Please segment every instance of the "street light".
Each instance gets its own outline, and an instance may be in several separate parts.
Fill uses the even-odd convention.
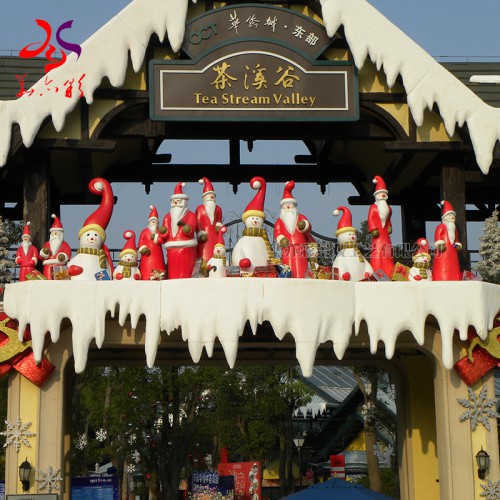
[[[19,469],[19,477],[21,482],[23,486],[23,491],[28,491],[30,487],[30,476],[32,468],[31,464],[27,461],[27,457],[26,460],[20,464]]]
[[[488,453],[481,448],[481,449],[475,456],[478,467],[478,478],[481,479],[485,479],[486,472],[488,471],[490,464],[490,457]]]
[[[305,439],[305,437],[301,434],[299,434],[293,439],[294,443],[298,450],[299,473],[299,489],[302,489],[302,483],[301,464],[301,449],[304,443]]]

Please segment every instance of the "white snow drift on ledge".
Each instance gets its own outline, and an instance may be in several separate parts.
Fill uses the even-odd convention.
[[[289,333],[295,338],[297,359],[305,376],[311,376],[318,345],[332,340],[335,353],[340,360],[347,349],[354,325],[356,335],[363,320],[367,323],[371,352],[376,353],[379,340],[384,343],[387,359],[393,356],[399,334],[408,329],[419,344],[423,344],[425,323],[427,315],[433,315],[438,321],[441,334],[443,364],[448,368],[453,367],[453,335],[456,328],[462,340],[466,340],[468,327],[472,325],[483,339],[486,335],[500,307],[500,286],[481,282],[442,282],[420,283],[404,282],[354,283],[322,280],[255,278],[224,278],[220,279],[184,279],[159,282],[111,281],[107,282],[65,281],[31,281],[7,285],[3,307],[7,315],[18,320],[20,333],[30,323],[35,360],[41,359],[46,331],[54,343],[59,340],[61,320],[68,318],[72,325],[72,341],[76,372],[85,370],[89,346],[93,338],[100,349],[105,339],[105,317],[109,310],[113,316],[118,305],[119,310],[118,321],[122,327],[129,316],[132,329],[136,327],[141,314],[145,316],[145,350],[148,367],[154,364],[161,331],[169,333],[180,327],[194,362],[198,362],[204,347],[210,357],[217,337],[220,341],[230,367],[234,366],[237,355],[238,341],[248,320],[253,331],[266,320],[270,322],[279,340]],[[168,346],[168,338],[163,337],[160,342]]]
[[[399,74],[402,78],[411,112],[417,126],[422,125],[425,109],[437,104],[448,134],[453,135],[456,126],[467,124],[478,165],[483,173],[488,173],[492,161],[495,142],[500,139],[500,110],[485,103],[365,0],[321,0],[323,18],[329,35],[333,36],[340,26],[344,26],[345,35],[357,67],[361,68],[368,56],[386,75],[389,86],[393,85]],[[50,76],[56,83],[86,75],[82,82],[84,97],[89,104],[93,102],[93,94],[105,76],[115,88],[122,86],[125,80],[129,53],[134,72],[140,71],[150,37],[155,32],[162,41],[166,33],[174,52],[179,50],[183,40],[189,0],[134,0],[86,41],[82,45],[82,53],[79,59],[72,53],[64,65],[52,71]],[[14,101],[0,101],[0,167],[6,164],[10,145],[12,124],[19,123],[24,146],[30,147],[44,119],[51,115],[55,129],[61,132],[67,115],[78,103],[78,92],[71,98],[64,97],[63,93],[46,92],[43,78],[32,87],[36,90],[30,97],[26,95]]]

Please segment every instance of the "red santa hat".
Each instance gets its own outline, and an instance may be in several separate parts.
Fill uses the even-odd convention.
[[[258,190],[251,202],[247,206],[242,216],[243,223],[248,218],[254,216],[259,217],[265,220],[265,213],[263,212],[266,192],[266,182],[264,178],[260,177],[253,177],[250,181],[250,185],[254,190]]]
[[[54,214],[51,215],[51,216],[54,220],[54,221],[50,229],[50,231],[62,231],[64,230],[61,223],[59,218]]]
[[[22,236],[22,237],[26,236],[30,238],[30,239],[32,238],[30,230],[30,224],[32,224],[28,221],[25,226],[24,229]]]
[[[214,189],[211,182],[210,181],[207,177],[202,177],[198,182],[199,184],[204,186],[202,196],[209,194],[215,194]]]
[[[122,250],[119,255],[120,258],[129,253],[134,255],[137,256],[136,242],[135,241],[136,239],[134,231],[130,230],[126,230],[123,234],[123,237],[127,240]]]
[[[412,257],[413,262],[414,262],[421,256],[427,256],[430,260],[429,243],[425,238],[419,238],[416,243],[418,247],[415,253]]]
[[[148,222],[152,220],[153,219],[159,220],[158,213],[158,212],[155,206],[154,205],[150,205],[150,214],[148,220]]]
[[[221,246],[225,248],[224,235],[227,231],[227,227],[223,226],[222,227],[221,226],[217,235],[217,243],[213,246]]]
[[[343,233],[352,231],[356,231],[352,224],[352,215],[350,211],[347,207],[343,206],[339,206],[333,211],[333,215],[337,217],[339,215],[339,211],[342,211],[342,215],[338,223],[337,230],[335,234],[338,236]]]
[[[176,186],[174,190],[174,193],[175,194],[171,195],[171,200],[176,199],[185,199],[187,200],[189,198],[188,195],[183,192],[183,188],[186,186],[186,182],[179,182]]]
[[[106,180],[102,178],[93,178],[89,184],[89,190],[94,194],[102,197],[100,205],[85,221],[84,225],[80,230],[78,234],[79,239],[86,231],[93,230],[99,234],[104,242],[106,238],[105,230],[109,223],[113,211],[114,199],[113,192],[110,183]]]
[[[295,187],[295,181],[291,180],[285,184],[285,185],[281,202],[280,203],[282,207],[285,203],[293,203],[297,206],[297,200],[293,197],[292,192]]]
[[[451,213],[455,215],[456,215],[456,213],[453,208],[451,204],[451,203],[446,200],[442,200],[444,201],[441,201],[442,211],[441,219],[442,219],[447,215]]]
[[[383,179],[379,176],[375,176],[372,181],[376,186],[375,193],[374,191],[374,196],[378,194],[379,193],[383,192],[387,194],[388,192],[386,185]]]

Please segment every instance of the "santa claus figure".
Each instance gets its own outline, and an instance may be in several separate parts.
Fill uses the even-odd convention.
[[[68,271],[72,280],[82,280],[111,279],[113,272],[113,266],[111,257],[108,249],[104,242],[106,238],[105,230],[107,227],[112,214],[114,201],[113,191],[109,182],[102,178],[93,178],[89,184],[89,190],[94,194],[102,197],[100,205],[85,221],[84,225],[80,230],[78,234],[79,240],[79,248],[76,255],[68,262]]]
[[[195,213],[197,221],[198,242],[197,252],[197,256],[203,258],[206,262],[212,257],[214,246],[218,240],[218,232],[222,225],[222,211],[216,202],[216,196],[212,185],[208,178],[204,177],[198,181],[203,187],[202,204],[197,207]]]
[[[38,251],[32,244],[32,239],[30,229],[30,222],[27,222],[24,229],[21,239],[21,244],[16,253],[15,263],[20,267],[19,274],[19,281],[25,281],[28,274],[34,271],[39,257]]]
[[[295,186],[295,181],[288,181],[285,186],[281,202],[281,211],[279,219],[276,222],[274,229],[274,237],[276,241],[282,249],[282,262],[290,267],[293,278],[304,278],[308,268],[308,264],[315,241],[310,233],[311,229],[311,224],[303,214],[299,214],[297,208],[298,204],[292,193]]]
[[[211,278],[221,278],[226,277],[226,252],[225,243],[223,237],[227,230],[223,225],[219,230],[217,243],[214,245],[212,257],[208,260],[207,264],[207,268],[209,272],[208,277]]]
[[[374,193],[375,203],[370,206],[368,216],[368,228],[372,236],[372,240],[370,258],[370,264],[375,271],[382,269],[389,278],[393,276],[394,266],[393,250],[390,235],[392,232],[392,225],[391,221],[392,209],[387,203],[388,197],[388,193],[384,180],[379,176],[375,176],[372,183],[376,184],[376,189]]]
[[[409,272],[409,281],[432,281],[432,273],[430,269],[431,258],[429,250],[429,242],[424,238],[419,238],[416,243],[418,247],[412,258],[413,264]]]
[[[352,226],[352,216],[350,211],[346,206],[341,206],[333,211],[333,215],[337,217],[341,211],[342,215],[338,223],[336,234],[340,249],[333,263],[333,271],[334,279],[356,282],[368,277],[373,273],[373,269],[369,262],[363,256],[357,245],[356,229]]]
[[[195,214],[188,210],[188,195],[183,193],[183,187],[185,187],[185,183],[178,183],[174,189],[174,193],[171,197],[171,208],[169,213],[164,217],[163,226],[158,240],[164,243],[167,253],[167,269],[168,279],[189,278],[191,277],[195,259],[197,258],[196,248],[198,244],[196,232],[197,223]]]
[[[247,206],[245,211],[242,215],[242,219],[245,225],[242,235],[236,243],[232,253],[231,261],[233,266],[239,266],[244,272],[253,272],[255,266],[266,266],[268,262],[274,260],[274,255],[264,226],[265,214],[263,210],[264,206],[266,190],[266,181],[261,177],[253,177],[250,182],[250,186],[257,192],[253,199]]]
[[[53,279],[53,270],[54,266],[59,266],[66,265],[71,256],[71,250],[69,245],[64,240],[64,230],[59,218],[55,214],[51,214],[54,221],[50,230],[50,236],[49,241],[44,244],[40,251],[40,259],[43,264],[43,274],[48,280]]]
[[[141,273],[138,267],[138,257],[135,243],[136,237],[134,231],[128,230],[123,233],[123,237],[127,240],[122,250],[119,255],[120,260],[113,274],[113,278],[117,280],[127,280],[132,279],[137,280],[141,280]]]
[[[451,204],[446,200],[441,202],[442,208],[441,224],[438,225],[435,231],[435,247],[433,271],[433,281],[456,281],[461,280],[461,274],[458,253],[462,248],[461,244],[458,240],[458,232],[456,228],[456,214]]]
[[[142,280],[164,280],[166,277],[166,270],[162,244],[159,239],[160,235],[158,231],[159,221],[157,210],[155,206],[150,205],[150,213],[148,221],[148,227],[141,232],[139,239],[139,246],[138,250],[141,255],[140,264],[139,268]]]

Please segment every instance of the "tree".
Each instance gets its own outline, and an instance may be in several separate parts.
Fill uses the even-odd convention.
[[[6,225],[0,215],[0,288],[4,288],[5,284],[10,283],[13,277],[14,260],[10,257],[9,253],[10,241],[9,234]]]
[[[500,284],[500,236],[499,211],[495,209],[490,217],[486,218],[483,227],[483,236],[480,237],[480,246],[479,250],[482,260],[477,264],[476,269],[480,274],[484,280],[493,283]]]

